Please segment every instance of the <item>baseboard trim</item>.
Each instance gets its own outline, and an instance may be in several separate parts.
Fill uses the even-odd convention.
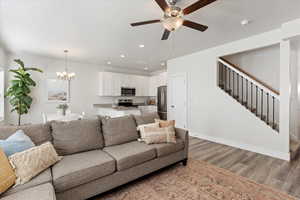
[[[243,143],[239,143],[221,138],[212,137],[207,135],[197,133],[193,132],[190,132],[190,136],[191,136],[206,140],[213,142],[222,144],[245,150],[261,154],[284,160],[286,161],[290,161],[290,153],[287,153],[270,150],[259,147],[256,146]]]

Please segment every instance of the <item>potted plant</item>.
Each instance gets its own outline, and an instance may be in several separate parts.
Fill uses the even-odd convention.
[[[60,114],[62,114],[64,117],[66,114],[66,110],[68,109],[68,105],[66,104],[61,104],[57,106],[57,108]]]
[[[18,69],[8,71],[14,74],[14,79],[10,81],[11,85],[7,90],[4,96],[9,98],[9,102],[13,108],[12,108],[11,112],[17,112],[18,116],[18,124],[20,127],[21,123],[21,116],[28,113],[31,106],[33,100],[31,96],[30,97],[31,89],[31,88],[36,86],[36,85],[35,81],[31,78],[31,73],[30,75],[29,71],[36,71],[42,73],[43,71],[37,68],[25,68],[23,61],[19,59],[15,59],[14,62],[15,62],[19,65]]]

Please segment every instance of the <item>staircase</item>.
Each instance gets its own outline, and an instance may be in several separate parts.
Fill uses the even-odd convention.
[[[275,132],[279,133],[279,105],[280,103],[279,92],[275,90],[269,86],[237,66],[236,66],[223,58],[218,58],[218,84],[219,88],[234,99],[257,118],[259,120],[263,121],[268,127],[272,128]],[[298,155],[300,150],[300,142],[292,136],[290,136],[290,150],[291,160],[295,160]]]
[[[229,95],[233,98],[239,103],[246,109],[253,114],[260,120],[264,122],[271,128],[278,132],[279,132],[279,92],[276,91],[240,68],[231,63],[223,58],[219,58],[218,63],[219,63],[218,74],[218,86]]]

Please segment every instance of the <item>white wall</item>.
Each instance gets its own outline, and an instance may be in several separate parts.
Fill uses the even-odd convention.
[[[201,138],[242,148],[284,159],[289,159],[289,134],[279,134],[273,130],[243,107],[231,97],[217,87],[217,58],[221,56],[233,54],[253,49],[261,48],[272,45],[279,44],[281,40],[281,32],[279,29],[248,38],[206,50],[168,61],[168,76],[180,73],[186,73],[188,78],[188,127],[192,134]]]
[[[118,68],[107,66],[101,66],[93,64],[89,64],[76,62],[69,62],[69,71],[77,73],[75,79],[71,81],[70,90],[71,99],[69,105],[72,112],[80,113],[84,111],[88,115],[92,115],[96,114],[93,104],[106,103],[112,103],[115,99],[111,97],[101,97],[97,96],[98,92],[98,71],[109,71],[129,73],[135,74],[148,75],[146,72]],[[56,78],[56,71],[64,71],[65,62],[62,60],[27,54],[21,54],[19,55],[10,55],[9,64],[8,66],[13,67],[18,66],[13,61],[13,59],[18,58],[22,59],[25,63],[26,66],[37,67],[45,71],[43,74],[32,72],[33,78],[37,83],[38,86],[32,90],[33,102],[30,113],[22,116],[22,123],[38,123],[42,122],[41,112],[50,113],[55,113],[56,109],[57,103],[48,103],[46,99],[46,78]],[[17,117],[16,113],[10,113],[10,106],[6,100],[6,122],[15,124]],[[136,98],[135,101],[140,102],[144,102],[146,98]],[[11,78],[7,72],[7,83]]]
[[[279,81],[280,77],[279,73],[280,65],[280,49],[279,45],[273,45],[271,46],[262,48],[239,53],[233,55],[225,56],[225,59],[236,65],[252,75],[269,86],[278,91],[279,91]]]

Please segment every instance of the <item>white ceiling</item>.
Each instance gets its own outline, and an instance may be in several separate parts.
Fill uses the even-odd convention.
[[[129,23],[153,19],[161,19],[162,11],[153,0],[22,0],[1,0],[0,19],[0,34],[7,47],[14,52],[25,52],[54,57],[63,57],[63,49],[69,49],[71,59],[84,62],[104,64],[110,59],[112,65],[143,70],[147,66],[150,71],[159,69],[161,61],[187,54],[231,41],[247,37],[251,35],[267,31],[275,28],[279,28],[281,24],[292,19],[300,18],[300,0],[220,0],[186,17],[196,22],[208,25],[209,29],[203,33],[184,27],[171,34],[169,41],[160,41],[163,31],[161,24],[154,24],[132,28]],[[197,0],[179,0],[178,6],[185,7]],[[246,18],[254,22],[245,27],[240,26],[240,21]],[[144,44],[145,48],[139,49],[138,44]],[[125,54],[127,58],[120,58],[120,54]]]

